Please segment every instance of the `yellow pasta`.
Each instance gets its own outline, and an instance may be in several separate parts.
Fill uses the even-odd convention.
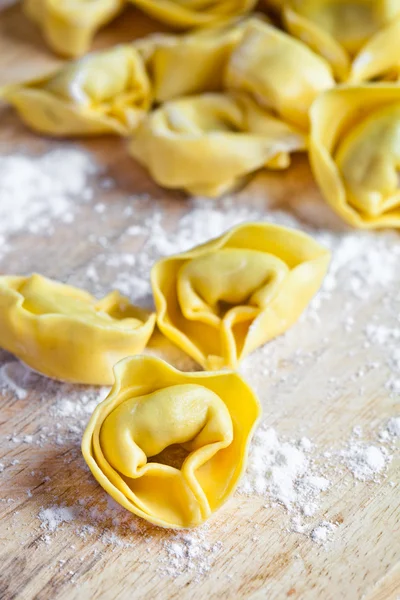
[[[354,226],[365,228],[400,227],[400,196],[398,188],[398,167],[400,163],[400,156],[398,143],[400,128],[400,87],[395,84],[365,84],[352,87],[339,87],[324,94],[317,99],[311,110],[311,123],[310,158],[315,177],[326,199],[335,211],[345,220]]]
[[[248,97],[233,97],[222,94],[203,94],[169,102],[147,116],[136,131],[130,142],[129,149],[132,155],[149,170],[156,182],[165,187],[182,188],[193,194],[217,196],[238,185],[245,176],[263,167],[284,168],[288,166],[291,152],[305,148],[305,140],[302,134],[259,107]]]
[[[285,331],[296,321],[320,286],[327,268],[330,256],[329,252],[304,233],[265,223],[252,223],[238,226],[218,238],[182,254],[161,260],[153,267],[151,275],[154,298],[156,305],[158,325],[163,334],[206,369],[236,368],[241,359],[269,340]]]
[[[334,81],[330,67],[326,61],[314,53],[304,44],[266,23],[260,21],[251,23],[246,29],[242,39],[233,52],[225,72],[225,88],[232,90],[250,93],[261,106],[274,111],[282,120],[308,131],[309,124],[308,113],[313,100],[320,92],[334,86]]]
[[[286,0],[284,4],[284,17],[286,26],[290,33],[307,43],[311,48],[325,58],[332,66],[336,77],[343,81],[347,80],[350,74],[353,59],[360,53],[359,64],[370,60],[374,61],[374,57],[370,55],[370,50],[380,45],[382,38],[376,45],[373,38],[394,19],[400,15],[400,4],[395,0],[355,0],[351,2],[347,0],[338,0],[334,2],[330,0]],[[387,53],[395,50],[397,46],[387,45],[383,50]],[[368,48],[371,43],[373,48]]]
[[[400,18],[397,18],[388,25],[375,34],[363,47],[356,56],[351,66],[351,70],[348,78],[348,82],[354,84],[379,78],[398,79],[400,72],[400,49],[399,45],[400,33]]]
[[[24,11],[40,28],[48,44],[56,52],[67,57],[77,57],[86,53],[90,47],[94,36],[98,29],[112,20],[122,9],[126,3],[126,0],[29,0],[24,0]]]
[[[149,108],[151,103],[151,86],[140,53],[131,45],[121,45],[111,49],[89,55],[79,60],[67,64],[51,75],[25,83],[8,86],[0,90],[0,94],[15,107],[23,121],[35,130],[41,133],[66,136],[111,133],[126,135],[133,131]]]
[[[119,360],[129,355],[140,353],[146,345],[154,329],[155,315],[146,312],[130,304],[129,300],[115,291],[98,301],[85,291],[34,274],[30,277],[0,276],[0,347],[14,354],[33,369],[52,378],[80,383],[103,385],[113,383],[113,366]]]
[[[198,31],[187,35],[154,35],[138,40],[134,44],[142,54],[148,71],[151,75],[153,95],[155,101],[162,102],[185,95],[203,92],[214,92],[223,90],[223,76],[232,51],[241,39],[247,27],[253,22],[259,22],[259,17],[249,17],[231,23]]]
[[[209,26],[217,23],[249,12],[255,5],[257,0],[131,0],[132,3],[140,8],[154,18],[179,29]]]
[[[185,528],[197,526],[203,522],[228,499],[233,492],[244,470],[251,436],[260,413],[260,407],[257,398],[240,376],[232,372],[218,373],[182,373],[157,358],[143,356],[122,360],[115,367],[115,382],[109,396],[96,408],[85,432],[82,443],[83,456],[96,480],[116,501],[128,510],[156,525],[171,528]]]

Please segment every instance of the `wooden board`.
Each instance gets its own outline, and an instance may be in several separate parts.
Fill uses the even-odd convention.
[[[318,513],[310,522],[327,521],[338,523],[329,543],[320,547],[307,536],[289,531],[290,516],[282,506],[266,506],[266,497],[237,495],[213,519],[201,535],[216,551],[206,553],[210,571],[200,576],[197,569],[185,569],[175,578],[164,571],[172,565],[167,549],[176,534],[148,526],[133,517],[120,517],[120,525],[113,525],[103,492],[84,467],[77,437],[65,435],[61,443],[48,434],[58,429],[53,410],[67,390],[62,384],[47,385],[44,379],[34,376],[25,381],[26,397],[18,399],[11,390],[3,389],[0,396],[1,435],[0,442],[1,479],[0,562],[0,599],[118,599],[176,598],[323,599],[390,600],[400,595],[399,454],[392,446],[393,461],[378,482],[356,482],[345,468],[330,471],[331,488],[322,496]],[[248,363],[247,372],[263,397],[265,422],[288,439],[306,434],[318,447],[319,458],[328,449],[341,447],[351,437],[353,426],[362,426],[364,439],[376,441],[376,431],[399,410],[385,385],[389,375],[385,366],[367,373],[361,384],[358,372],[372,357],[360,334],[377,315],[383,317],[385,289],[379,286],[357,310],[355,331],[345,334],[342,325],[346,294],[337,294],[319,311],[320,323],[311,327],[309,319],[298,324],[287,337],[272,343],[264,356],[264,368],[276,365],[265,374],[252,372],[252,363]],[[110,137],[78,142],[92,154],[117,184],[108,192],[97,186],[95,202],[107,203],[106,220],[93,212],[93,203],[82,208],[81,217],[73,227],[58,223],[52,235],[15,234],[11,250],[0,264],[1,273],[22,273],[34,271],[78,283],[85,282],[86,267],[104,248],[89,239],[105,237],[113,251],[135,253],[140,242],[124,237],[127,228],[140,222],[151,213],[152,201],[163,211],[164,224],[173,232],[180,218],[194,208],[181,193],[162,190],[127,156],[123,141]],[[312,180],[305,158],[298,158],[289,172],[261,174],[246,190],[231,201],[238,210],[246,204],[260,211],[280,207],[311,225],[324,225],[336,232],[346,228],[324,207]],[[0,12],[0,85],[42,72],[57,62],[46,48],[37,32],[16,6]],[[49,140],[31,134],[7,107],[0,107],[0,151],[3,156],[18,151],[37,154],[73,143]],[[96,48],[156,29],[156,25],[132,9],[96,38]],[[66,522],[53,533],[41,528],[40,510],[55,505],[77,506],[80,498],[87,502],[73,522]],[[136,204],[133,214],[128,217],[122,212],[131,195],[144,193],[155,199]],[[44,442],[40,445],[22,443],[26,434],[40,440],[41,431]],[[327,393],[333,380],[336,384],[334,397]],[[3,352],[1,362],[13,360]],[[400,281],[400,272],[396,272],[395,287]],[[79,387],[75,393],[87,393]],[[259,357],[254,368],[263,362]]]

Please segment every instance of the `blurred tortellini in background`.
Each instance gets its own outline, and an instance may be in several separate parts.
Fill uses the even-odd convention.
[[[129,144],[130,153],[141,163],[147,167],[156,182],[167,188],[183,188],[190,193],[213,197],[221,195],[241,183],[246,176],[263,167],[278,169],[286,168],[290,161],[290,153],[305,148],[305,138],[299,131],[276,118],[260,107],[248,97],[237,97],[224,94],[203,94],[168,102],[150,114],[141,124]]]
[[[140,8],[151,16],[160,21],[171,25],[172,27],[185,29],[189,28],[209,26],[248,12],[255,7],[257,0],[129,0],[136,6]]]
[[[309,107],[319,92],[333,86],[334,82],[329,65],[306,46],[274,28],[263,20],[253,16],[229,29],[223,27],[179,38],[163,37],[154,39],[153,48],[151,38],[139,46],[152,75],[154,97],[159,101],[171,100],[149,114],[134,133],[129,148],[134,157],[148,168],[154,179],[162,186],[185,189],[191,193],[215,197],[231,189],[259,168],[286,168],[290,162],[290,153],[306,149]]]
[[[24,0],[23,5],[25,12],[39,27],[47,43],[55,52],[68,57],[79,57],[89,50],[96,31],[112,20],[123,8],[128,0]]]
[[[16,108],[24,122],[38,132],[53,135],[71,136],[110,133],[127,135],[136,128],[137,124],[149,109],[151,104],[151,85],[140,54],[132,45],[122,45],[96,53],[66,64],[48,76],[25,83],[7,86],[0,91],[1,95]]]
[[[95,409],[82,440],[82,453],[93,475],[101,486],[120,504],[133,513],[159,526],[173,528],[193,527],[202,523],[229,498],[234,491],[245,468],[250,440],[261,411],[258,399],[241,377],[235,373],[180,372],[161,360],[153,357],[143,356],[124,359],[115,366],[115,383],[108,397]]]
[[[339,87],[322,94],[315,102],[311,111],[311,132],[310,155],[313,172],[320,187],[330,205],[345,221],[359,228],[400,227],[400,197],[398,179],[398,170],[400,166],[400,86],[382,83],[356,86]]]
[[[269,223],[250,223],[236,227],[218,238],[184,253],[161,260],[153,267],[151,275],[153,292],[157,311],[157,323],[163,334],[206,369],[237,368],[241,359],[271,339],[287,330],[299,317],[321,285],[330,260],[330,253],[306,234]]]
[[[336,78],[341,81],[351,80],[359,82],[376,76],[380,74],[377,62],[381,53],[388,55],[397,51],[398,44],[388,28],[400,15],[400,2],[396,0],[293,0],[284,0],[283,5],[283,17],[286,28],[293,35],[302,40],[331,64]]]
[[[102,27],[112,21],[128,5],[135,6],[143,11],[158,21],[165,23],[176,29],[186,29],[211,26],[247,13],[253,9],[258,0],[24,0],[23,5],[26,15],[38,25],[47,43],[55,52],[68,57],[77,57],[83,55],[89,50],[96,32]]]
[[[179,29],[195,28],[185,35],[159,33],[91,55],[65,65],[52,74],[24,84],[5,86],[0,95],[15,107],[25,122],[40,133],[69,136],[109,133],[131,136],[127,150],[147,169],[158,184],[168,188],[181,188],[192,194],[216,197],[243,183],[260,168],[283,169],[289,166],[292,153],[308,150],[317,182],[331,206],[350,224],[361,227],[397,226],[397,111],[388,107],[388,98],[397,98],[400,74],[400,0],[266,0],[260,3],[250,0],[134,0],[25,0],[26,11],[41,25],[47,39],[63,53],[75,55],[86,50],[95,31],[128,5],[135,5],[152,16]],[[253,13],[257,5],[265,14]],[[380,101],[384,112],[378,111]]]

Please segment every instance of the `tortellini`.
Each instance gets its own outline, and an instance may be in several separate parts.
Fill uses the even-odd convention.
[[[222,91],[224,86],[224,73],[232,52],[235,47],[241,39],[248,25],[253,22],[257,22],[260,18],[250,17],[235,22],[185,35],[159,35],[149,36],[135,42],[135,46],[141,52],[148,70],[151,74],[153,97],[156,102],[162,102],[182,96],[197,93]]]
[[[301,133],[273,116],[258,106],[248,97],[234,97],[224,94],[205,94],[197,96],[190,96],[166,103],[145,118],[130,141],[129,150],[138,161],[147,167],[155,181],[163,186],[171,188],[183,188],[194,195],[217,196],[238,185],[245,176],[263,167],[284,168],[289,164],[289,153],[305,148],[305,139]]]
[[[328,266],[330,253],[306,234],[268,223],[251,223],[238,226],[218,238],[184,253],[161,260],[153,267],[151,275],[158,325],[163,334],[206,369],[236,368],[241,359],[269,340],[285,331],[296,321],[320,286]]]
[[[114,48],[93,54],[65,65],[51,75],[30,82],[8,86],[0,90],[1,95],[14,106],[25,123],[40,133],[66,136],[111,133],[126,135],[133,131],[149,108],[151,103],[151,85],[143,61],[138,51],[131,45],[121,45]]]
[[[0,347],[14,354],[30,367],[51,378],[80,383],[103,385],[113,383],[113,366],[120,359],[143,351],[154,329],[155,315],[146,312],[130,304],[129,300],[115,291],[98,301],[86,292],[35,274],[29,277],[0,276]]]
[[[389,23],[400,16],[400,3],[396,0],[389,1],[381,0],[354,0],[350,2],[346,0],[286,0],[284,4],[284,17],[286,26],[290,33],[301,39],[322,56],[331,64],[336,77],[343,81],[353,77],[360,81],[371,76],[374,69],[363,71],[365,65],[374,63],[375,59],[374,55],[376,51],[387,56],[396,51],[397,45],[396,41],[393,37],[391,43],[386,43],[380,35],[380,30],[384,29]],[[353,59],[355,72],[351,75]]]
[[[400,89],[398,85],[381,83],[358,86],[340,87],[325,93],[316,100],[311,111],[311,124],[310,155],[314,176],[328,202],[341,217],[354,226],[366,228],[393,227],[400,227],[400,198],[398,182],[398,169],[400,165]]]
[[[185,28],[210,26],[214,24],[248,12],[255,6],[257,0],[130,0],[137,6],[154,18],[170,25],[176,28]]]
[[[253,22],[246,28],[242,40],[235,49],[226,68],[225,77],[225,85],[227,89],[250,93],[260,105],[275,112],[283,120],[307,131],[309,124],[308,115],[309,109],[317,94],[333,86],[334,81],[330,67],[326,61],[314,53],[304,44],[292,38],[271,25],[261,22]]]
[[[185,528],[197,526],[203,522],[228,499],[233,492],[245,467],[250,439],[261,410],[257,398],[240,376],[232,372],[218,373],[184,373],[176,370],[163,361],[152,357],[141,356],[123,360],[115,366],[115,383],[109,395],[95,410],[85,432],[82,443],[83,456],[96,480],[117,502],[130,511],[156,525],[171,528]]]
[[[94,35],[98,29],[112,20],[123,8],[127,0],[24,0],[24,10],[29,17],[38,24],[49,46],[56,52],[69,57],[78,57],[88,51]]]

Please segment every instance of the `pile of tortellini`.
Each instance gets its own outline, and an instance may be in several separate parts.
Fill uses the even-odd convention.
[[[131,4],[173,27],[194,30],[184,34],[153,35],[79,58],[38,79],[4,87],[0,94],[15,107],[26,124],[41,133],[58,136],[116,134],[128,138],[129,153],[147,168],[157,183],[168,188],[183,188],[190,193],[216,197],[245,182],[257,169],[287,169],[293,152],[308,151],[313,173],[327,201],[351,225],[371,228],[400,225],[400,199],[397,170],[400,165],[400,43],[400,1],[354,0],[272,0],[264,2],[265,14],[252,13],[256,0],[24,0],[25,12],[38,24],[52,49],[74,58],[86,53],[97,30]],[[82,451],[91,472],[104,489],[125,508],[155,524],[171,528],[193,527],[205,521],[233,492],[245,467],[249,443],[261,411],[257,397],[236,371],[241,359],[294,324],[319,288],[329,264],[329,252],[304,233],[265,223],[247,223],[187,252],[160,260],[152,269],[151,278],[156,313],[145,312],[115,291],[99,301],[84,291],[36,275],[0,277],[0,345],[40,373],[61,380],[97,385],[114,384],[109,395],[95,410],[83,438]],[[145,351],[156,324],[161,332],[202,367],[202,372],[182,373]]]
[[[286,169],[294,152],[308,151],[313,174],[330,206],[346,221],[356,227],[375,228],[400,225],[400,196],[398,189],[400,106],[400,0],[263,0],[264,14],[254,13],[256,0],[24,0],[27,15],[38,24],[51,47],[64,55],[76,57],[87,51],[97,30],[132,4],[175,29],[193,29],[190,33],[175,35],[156,34],[66,63],[54,73],[17,85],[5,86],[0,94],[15,107],[24,121],[42,134],[72,136],[112,133],[128,137],[129,153],[147,168],[155,181],[166,188],[182,188],[193,194],[216,197],[245,182],[258,169]]]
[[[103,488],[125,508],[157,525],[173,528],[193,527],[202,523],[233,494],[245,467],[249,444],[261,411],[256,395],[236,371],[241,359],[269,340],[286,331],[299,317],[321,285],[330,259],[328,251],[304,233],[267,223],[247,223],[236,227],[217,238],[181,254],[162,259],[152,267],[151,277],[156,313],[145,312],[115,290],[99,301],[85,291],[40,276],[0,276],[0,347],[14,354],[32,369],[59,380],[98,385],[113,384],[110,394],[95,410],[83,437],[82,452],[91,472]],[[149,352],[142,354],[151,338],[156,322],[161,332],[206,370],[197,372],[180,372]]]

